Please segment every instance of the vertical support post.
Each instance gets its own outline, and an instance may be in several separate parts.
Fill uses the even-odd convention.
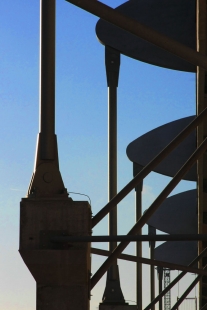
[[[142,309],[142,264],[137,262],[136,265],[136,298],[138,309]],[[141,182],[135,189],[135,205],[136,219],[136,223],[142,215],[142,194],[143,182]],[[136,242],[136,256],[138,257],[142,257],[142,242]],[[133,163],[133,175],[134,177],[140,172],[143,167],[135,163]],[[138,235],[142,235],[142,228],[138,233]]]
[[[55,0],[42,0],[40,8],[40,18],[41,22],[40,29],[40,122],[41,144],[41,159],[46,159],[53,160],[55,156],[55,141],[54,137],[55,133]]]
[[[163,274],[163,268],[161,267],[157,267],[158,281],[159,290],[159,294],[161,294],[162,290],[162,286]],[[162,310],[162,298],[160,298],[159,303],[159,310]]]
[[[24,261],[37,283],[36,298],[36,310],[43,310],[71,309],[76,310],[89,310],[90,306],[90,279],[91,269],[90,244],[55,245],[50,241],[51,237],[69,235],[91,235],[91,209],[88,203],[83,201],[77,202],[73,202],[68,196],[67,191],[64,186],[58,165],[58,155],[56,138],[55,133],[55,4],[56,0],[40,0],[40,10],[41,14],[40,31],[40,55],[41,60],[40,69],[40,131],[37,145],[36,164],[28,192],[28,198],[22,199],[20,206],[20,240],[19,251]]]
[[[117,193],[117,91],[119,74],[120,60],[120,53],[116,50],[110,47],[106,46],[105,49],[105,61],[106,71],[108,90],[108,196],[109,202]],[[124,297],[120,286],[119,273],[118,269],[117,260],[116,260],[109,269],[107,273],[107,277],[106,286],[103,297],[103,304],[121,303],[125,304]],[[109,214],[109,236],[117,236],[117,206]],[[112,251],[117,247],[117,242],[109,242],[109,250]]]
[[[29,187],[28,192],[28,197],[39,197],[52,196],[62,194],[62,196],[68,196],[59,170],[57,141],[55,133],[55,22],[56,0],[40,0],[40,99],[39,132],[36,151],[35,167]]]
[[[150,287],[151,301],[153,301],[155,297],[155,269],[154,265],[151,265],[150,268]],[[151,241],[149,242],[150,250],[150,259],[154,259],[154,253],[155,245],[155,241]],[[156,235],[156,228],[155,228],[152,226],[148,225],[148,234],[151,235]],[[152,308],[152,310],[155,310],[155,305],[153,305]]]
[[[198,192],[198,234],[207,234],[207,154],[203,153],[205,154],[198,159],[197,171],[198,175],[198,186],[197,184]],[[197,51],[205,56],[207,52],[206,49],[207,43],[206,45],[207,30],[206,32],[207,14],[207,5],[205,0],[197,0]],[[206,70],[200,67],[197,67],[197,114],[201,113],[207,106],[207,74]],[[207,293],[206,288],[207,282],[206,277],[202,277],[199,283],[199,310],[205,305],[207,297]],[[204,139],[207,135],[207,123],[203,122],[198,126],[197,131],[197,147],[202,143]],[[198,243],[198,250],[200,254],[203,249],[207,244],[207,243],[202,241]],[[204,257],[199,264],[199,269],[206,265],[207,257]]]

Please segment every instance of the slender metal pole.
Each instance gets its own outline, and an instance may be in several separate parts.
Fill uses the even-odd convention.
[[[109,201],[115,196],[117,195],[117,91],[119,74],[120,60],[120,53],[112,48],[107,46],[105,48],[105,60],[106,72],[108,91],[108,197]],[[120,303],[125,303],[123,294],[121,290],[117,260],[115,260],[107,272],[106,286],[103,297],[103,303],[111,304],[119,302]],[[109,212],[109,236],[117,236],[117,205]],[[117,247],[117,241],[112,239],[109,243],[109,250],[112,251]]]
[[[138,262],[137,261],[136,268],[136,297],[137,305],[138,309],[142,309],[142,264]],[[142,215],[142,194],[143,182],[142,182],[137,186],[135,188],[135,205],[136,219],[136,223]],[[138,257],[142,257],[142,243],[137,241],[136,246],[136,256]],[[134,178],[137,174],[139,172],[142,170],[142,166],[139,165],[135,163],[133,163],[133,176]],[[141,236],[142,234],[142,229],[140,229],[137,235]]]
[[[172,310],[177,310],[179,306],[191,291],[199,281],[202,277],[202,275],[198,275],[196,278],[188,288],[179,299],[176,303],[171,309]],[[207,268],[207,264],[204,268],[205,271]]]
[[[155,269],[154,265],[151,265],[150,268],[150,289],[151,301],[153,301],[155,297]],[[150,250],[150,259],[153,260],[154,260],[155,242],[156,241],[151,241],[149,242]],[[151,236],[156,236],[156,228],[152,226],[148,225],[148,235]],[[156,307],[152,306],[152,310],[155,310],[155,308]]]
[[[117,195],[117,91],[116,87],[108,87],[108,120],[109,124],[108,133],[108,172],[108,195],[109,201],[115,196]],[[117,205],[109,212],[109,236],[117,236]],[[111,277],[114,281],[116,278],[116,268],[117,262],[116,260],[110,269]],[[112,251],[117,247],[117,242],[112,240],[109,244],[109,250]],[[112,267],[115,266],[115,268]]]
[[[154,265],[151,265],[150,268],[150,294],[151,302],[155,297],[155,270]],[[150,259],[154,260],[154,248],[151,244],[150,247]],[[155,310],[155,308],[156,307],[152,306],[152,310]]]
[[[186,46],[148,27],[141,24],[137,21],[124,15],[108,6],[98,1],[90,0],[65,0],[107,21],[147,41],[174,54],[175,55],[197,66],[200,66],[207,70],[207,60],[205,56]]]
[[[108,200],[110,201],[113,197],[117,195],[117,92],[119,71],[120,61],[120,53],[111,48],[107,46],[105,48],[105,60],[107,80],[108,92]],[[109,236],[117,236],[117,207],[115,206],[109,214]],[[117,270],[116,265],[118,264],[116,260],[110,268],[110,275],[112,280],[116,280],[117,276]],[[109,244],[109,250],[112,251],[117,247],[117,242],[112,240]]]
[[[55,140],[54,136],[55,132],[55,0],[41,0],[40,3],[41,24],[40,29],[40,133],[41,137],[40,144],[40,153],[41,159],[54,159],[55,155]]]
[[[158,295],[144,310],[150,310],[152,307],[152,305],[155,305],[160,299],[161,298],[179,281],[185,276],[187,272],[185,271],[183,271],[161,292],[162,293]],[[194,266],[201,258],[205,256],[207,252],[207,248],[205,248],[198,257],[197,257],[187,266],[189,267]]]
[[[129,194],[129,192],[133,190],[155,167],[172,151],[195,129],[197,125],[203,121],[206,118],[207,114],[207,108],[205,108],[199,116],[198,116],[175,138],[170,142],[166,148],[161,151],[156,157],[137,174],[135,178],[128,183],[117,195],[98,212],[92,219],[92,227],[93,227],[101,221],[123,198]]]
[[[207,275],[207,271],[202,270],[204,269],[199,269],[177,264],[169,263],[161,261],[148,259],[146,258],[138,257],[131,255],[125,254],[121,254],[117,257],[120,259],[133,262],[139,262],[143,264],[150,265],[158,266],[171,269],[185,271],[186,273],[189,272],[197,274],[206,275]],[[95,248],[91,248],[91,253],[94,254],[108,257],[108,256],[112,253],[106,250],[103,250]],[[152,308],[147,308],[150,309]]]
[[[163,268],[161,267],[159,267],[157,268],[158,278],[159,293],[160,295],[162,291],[162,287],[163,273]],[[162,298],[160,298],[159,301],[159,310],[162,310]]]
[[[139,220],[129,232],[128,235],[136,234],[144,225],[147,221],[171,192],[176,186],[187,172],[193,165],[198,158],[200,156],[204,153],[207,147],[207,138],[206,138],[189,159],[182,167],[171,181],[167,186],[152,204],[146,211],[143,215]],[[121,242],[109,257],[98,270],[94,275],[91,280],[91,287],[92,289],[105,273],[111,265],[113,263],[114,259],[117,259],[118,255],[122,253],[129,243],[129,242],[125,241]]]

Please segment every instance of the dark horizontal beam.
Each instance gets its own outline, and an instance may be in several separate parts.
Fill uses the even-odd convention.
[[[133,262],[138,262],[143,264],[159,266],[164,268],[168,268],[172,270],[178,270],[182,271],[189,272],[202,275],[207,275],[207,271],[200,269],[190,267],[176,264],[169,263],[161,261],[144,258],[131,255],[127,254],[120,254],[118,257],[118,259],[120,259]],[[91,253],[94,254],[108,257],[111,253],[110,251],[95,248],[91,248]]]
[[[202,241],[207,240],[207,234],[175,234],[171,235],[161,234],[159,235],[132,235],[106,236],[59,236],[51,238],[51,241],[57,243],[79,242],[106,242],[115,241],[119,242],[124,241],[136,242],[138,241],[142,242],[155,241]]]
[[[92,0],[65,0],[95,15],[114,25],[131,33],[171,53],[197,66],[201,66],[203,68],[207,70],[207,58],[203,55],[196,51],[168,37],[142,24],[135,20],[124,15],[110,7],[98,1]]]

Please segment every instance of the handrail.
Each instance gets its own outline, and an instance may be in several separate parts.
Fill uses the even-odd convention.
[[[160,205],[167,197],[180,181],[182,178],[193,165],[198,158],[204,153],[207,148],[207,137],[205,139],[192,155],[177,173],[161,193],[155,200],[133,227],[128,234],[129,235],[137,234],[140,230],[146,223],[147,221],[157,209]],[[113,262],[123,251],[128,245],[131,241],[122,241],[116,248],[108,258],[102,265],[94,275],[91,279],[91,287],[92,289],[109,268]]]
[[[183,271],[163,290],[162,291],[146,308],[143,309],[146,310],[150,310],[165,294],[179,281],[185,276],[187,272],[185,271]],[[200,255],[195,258],[188,266],[189,267],[193,266],[196,263],[204,256],[206,255],[207,249],[206,247],[200,254]]]
[[[101,18],[110,23],[135,35],[179,57],[197,66],[201,66],[203,68],[207,70],[207,57],[189,47],[174,40],[165,35],[158,32],[121,13],[106,5],[101,2],[92,0],[65,0]]]
[[[199,281],[202,277],[202,275],[198,275],[196,278],[187,289],[175,304],[171,309],[172,310],[177,310],[179,306],[183,301],[186,297],[191,291]],[[207,265],[204,265],[206,266],[202,269],[205,270],[207,269]]]
[[[156,157],[137,174],[120,192],[101,209],[92,219],[92,227],[93,227],[97,224],[124,198],[129,194],[129,192],[133,190],[148,174],[172,151],[189,135],[196,126],[202,122],[207,115],[207,108],[205,108],[193,121],[164,148]]]

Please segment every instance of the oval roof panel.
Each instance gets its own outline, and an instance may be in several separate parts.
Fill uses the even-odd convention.
[[[152,226],[159,230],[160,230],[169,234],[197,234],[198,230],[197,202],[197,190],[188,190],[190,191],[183,192],[172,196],[166,199],[160,206],[147,222],[147,224]]]
[[[194,115],[189,117],[183,118],[166,124],[146,133],[130,143],[127,148],[126,152],[129,159],[133,162],[141,166],[145,166],[156,156],[196,117]],[[196,149],[196,131],[194,130],[189,136],[156,167],[153,171],[164,175],[173,177],[192,154]],[[183,179],[192,181],[196,181],[197,176],[196,169],[196,164],[186,174]]]
[[[121,13],[163,34],[168,36],[189,47],[196,50],[196,0],[130,0],[119,6],[115,9]],[[151,64],[167,68],[183,71],[196,72],[196,68],[195,66],[152,44],[126,31],[100,19],[96,26],[96,33],[99,40],[102,44],[107,45],[119,51],[123,54],[132,58]]]
[[[195,241],[169,241],[171,242],[166,242],[155,248],[154,257],[157,261],[158,260],[171,263],[183,265],[187,266],[188,265],[196,258],[198,254],[196,253],[198,252],[197,247],[197,242]]]

